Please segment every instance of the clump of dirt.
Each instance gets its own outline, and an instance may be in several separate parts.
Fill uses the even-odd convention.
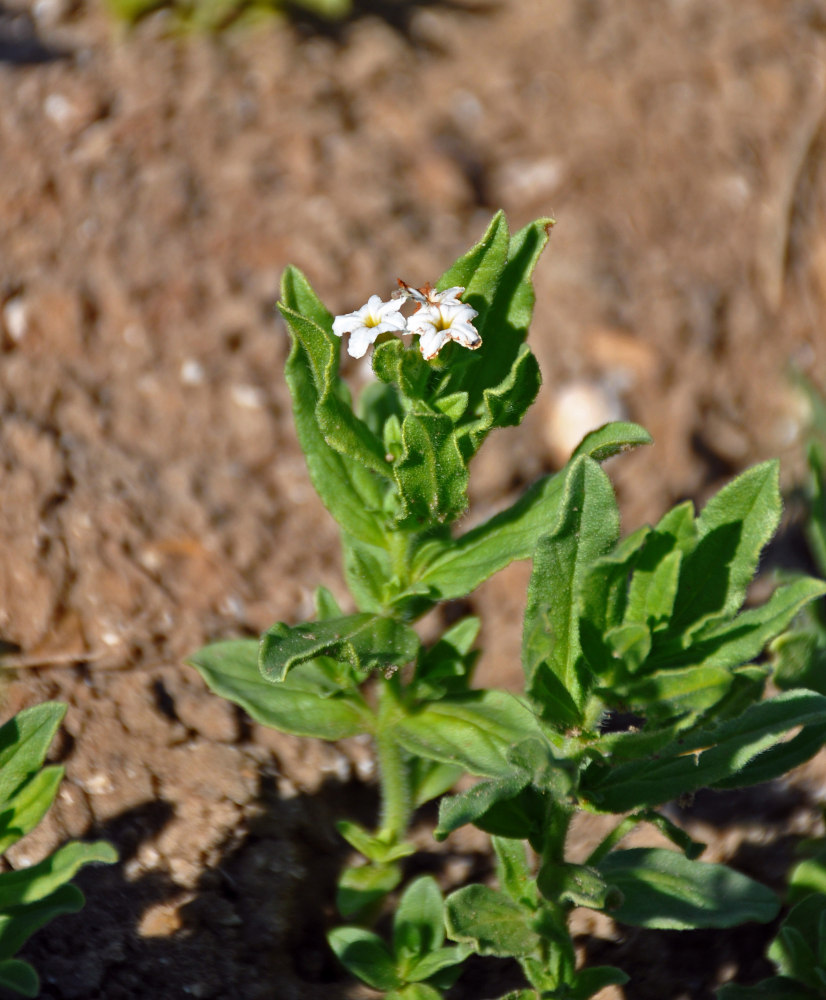
[[[343,811],[371,817],[370,756],[364,744],[325,746],[268,732],[209,695],[184,658],[205,642],[309,616],[312,588],[323,582],[344,600],[335,527],[314,496],[295,439],[282,374],[287,336],[274,314],[280,274],[287,262],[301,266],[333,311],[349,311],[402,277],[416,284],[432,279],[479,236],[493,210],[504,207],[514,228],[544,214],[558,222],[539,272],[533,342],[546,378],[540,401],[521,428],[492,437],[474,469],[472,517],[482,517],[564,458],[572,436],[607,417],[626,416],[649,427],[657,444],[611,464],[629,528],[656,517],[677,498],[701,498],[748,463],[781,454],[787,484],[799,477],[801,411],[785,376],[791,362],[826,386],[826,186],[823,65],[826,6],[817,0],[756,0],[748,4],[594,0],[365,3],[342,25],[274,25],[240,36],[170,37],[162,14],[125,33],[83,0],[41,0],[0,8],[0,460],[2,464],[0,637],[20,647],[4,710],[56,697],[70,703],[58,755],[68,774],[54,813],[10,856],[14,865],[37,859],[66,837],[103,833],[119,845],[122,865],[83,873],[88,908],[39,934],[28,949],[50,998],[354,996],[322,940],[343,849],[331,823]],[[484,619],[481,683],[519,686],[518,633],[527,569],[518,564],[480,588],[470,604]],[[716,820],[705,830],[722,860],[765,834],[754,873],[779,886],[791,839],[816,827],[809,794],[785,802],[774,826],[755,819],[730,837]],[[702,951],[707,978],[680,982],[641,972],[624,992],[628,998],[709,997],[714,976],[744,969],[762,943],[728,934],[711,969],[707,938],[681,936],[675,950]],[[426,859],[448,880],[485,868],[484,844],[464,841]],[[585,928],[599,959],[637,968],[649,946],[643,934],[615,944]],[[455,997],[495,993],[490,973],[470,970]]]

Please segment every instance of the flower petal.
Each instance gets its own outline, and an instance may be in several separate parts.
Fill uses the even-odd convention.
[[[332,328],[335,335],[340,337],[346,333],[351,333],[363,325],[363,319],[358,311],[341,315],[334,317]]]
[[[447,332],[443,330],[437,330],[432,324],[429,328],[420,334],[419,346],[424,360],[431,360],[436,357],[439,352],[449,338]]]
[[[354,358],[362,358],[366,353],[369,347],[374,343],[379,331],[379,327],[368,327],[363,325],[351,333],[347,349],[348,354]]]

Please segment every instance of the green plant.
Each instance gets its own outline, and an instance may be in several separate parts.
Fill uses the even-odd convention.
[[[826,995],[826,854],[821,853],[798,864],[790,875],[788,898],[792,905],[767,953],[779,973],[752,986],[729,984],[717,991],[718,1000],[765,1000],[768,996],[774,1000],[822,1000]]]
[[[118,859],[114,849],[106,842],[87,843],[72,842],[63,846],[42,861],[27,868],[0,873],[0,985],[26,997],[39,996],[39,979],[31,965],[14,957],[25,942],[33,933],[59,915],[77,912],[85,903],[81,890],[69,883],[79,868],[91,862],[113,863]],[[48,748],[65,714],[66,705],[50,702],[21,711],[0,728],[0,853],[4,853],[38,824],[54,801],[64,772],[61,766],[43,766]]]
[[[287,14],[291,10],[303,10],[308,13],[327,20],[338,20],[347,16],[352,10],[352,0],[106,0],[108,8],[115,17],[131,24],[160,9],[169,9],[177,23],[184,28],[205,31],[218,31],[231,27],[236,27]]]
[[[727,485],[697,516],[688,502],[622,540],[614,492],[599,462],[651,439],[635,424],[610,424],[586,436],[562,471],[537,481],[515,504],[470,531],[455,530],[467,507],[469,464],[491,430],[518,424],[539,391],[540,371],[526,339],[534,301],[531,273],[547,240],[551,221],[540,219],[512,236],[500,212],[482,239],[431,288],[401,285],[396,301],[373,298],[360,310],[334,320],[298,271],[286,271],[280,307],[293,341],[286,369],[297,430],[314,486],[340,527],[345,575],[356,610],[345,613],[323,587],[317,593],[317,619],[296,625],[275,623],[259,641],[239,640],[208,646],[192,659],[212,690],[244,707],[255,719],[288,733],[333,740],[366,732],[374,740],[383,810],[376,831],[342,820],[338,831],[365,859],[341,873],[337,905],[345,918],[368,926],[403,878],[402,860],[415,851],[406,834],[416,807],[441,797],[437,838],[469,822],[493,836],[500,886],[466,885],[443,901],[446,932],[463,952],[518,959],[528,985],[508,998],[585,998],[626,976],[615,968],[577,969],[567,918],[575,905],[606,911],[621,922],[655,928],[726,927],[748,920],[770,920],[779,908],[773,892],[728,868],[696,860],[703,849],[658,808],[703,787],[730,788],[772,779],[814,754],[826,736],[826,697],[796,689],[763,702],[768,667],[753,660],[826,585],[806,577],[780,587],[762,607],[742,609],[763,548],[777,527],[781,509],[776,462],[758,465]],[[426,647],[411,625],[440,602],[465,596],[513,559],[533,559],[523,637],[524,695],[471,688],[478,620],[465,617]],[[441,980],[410,976],[409,954],[381,945],[363,926],[333,930],[330,942],[351,971],[394,996],[417,1000],[441,996]],[[567,841],[572,817],[580,810],[616,815],[614,829],[583,864],[572,862]],[[436,922],[435,886],[413,883],[402,898],[403,926],[414,888],[429,903],[413,965],[443,952]],[[373,381],[355,403],[339,374],[340,340],[346,334],[350,354],[361,357],[373,343]],[[620,849],[622,837],[639,823],[651,823],[672,840],[676,850]],[[460,795],[444,796],[463,772],[481,779]]]
[[[805,687],[826,695],[826,601],[819,600],[802,609],[792,629],[773,642],[771,647],[775,662],[775,681],[780,688]],[[810,556],[820,578],[826,579],[826,400],[808,380],[798,374],[796,381],[808,404],[809,420],[807,448],[808,478],[804,492],[806,511],[804,533]]]

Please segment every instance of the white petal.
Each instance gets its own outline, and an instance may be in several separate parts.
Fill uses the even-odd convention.
[[[469,323],[453,321],[448,332],[451,339],[470,349],[475,349],[481,346],[482,341],[480,336],[474,327]]]
[[[440,305],[452,304],[459,304],[459,297],[464,293],[465,288],[461,286],[456,286],[434,294],[434,298]]]
[[[386,330],[405,330],[407,323],[406,319],[399,310],[395,302],[383,303],[376,315],[381,319],[382,333]]]
[[[432,326],[421,334],[419,344],[421,352],[425,360],[430,360],[434,358],[448,340],[448,336],[445,330],[437,330]]]
[[[340,337],[346,333],[350,333],[363,325],[363,320],[358,311],[336,316],[333,322],[333,333]]]
[[[374,342],[378,334],[378,327],[371,327],[362,326],[351,333],[347,349],[349,355],[355,358],[362,358],[366,353],[368,349]]]
[[[430,330],[435,330],[436,327],[442,325],[441,322],[442,317],[438,308],[433,306],[421,306],[419,310],[410,317],[407,322],[407,326],[408,332],[421,335]]]

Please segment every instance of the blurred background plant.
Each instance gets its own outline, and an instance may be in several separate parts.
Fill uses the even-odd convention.
[[[826,399],[813,383],[800,373],[795,373],[794,380],[805,402],[807,418],[806,436],[807,478],[799,492],[805,505],[805,518],[803,530],[810,558],[817,576],[826,580]],[[821,598],[807,606],[800,614],[794,628],[773,642],[771,648],[775,663],[775,682],[782,689],[802,687],[826,694],[826,600]]]
[[[327,20],[336,20],[346,17],[352,10],[352,0],[106,0],[106,5],[116,18],[133,24],[149,14],[164,8],[171,10],[176,22],[183,28],[207,31],[219,31],[226,28],[250,25],[276,17],[289,15],[291,11],[312,15]]]
[[[30,964],[14,957],[33,933],[58,916],[79,911],[85,902],[82,892],[70,881],[80,867],[92,862],[114,863],[118,858],[114,848],[106,842],[84,843],[75,841],[64,845],[42,860],[27,867],[0,873],[0,986],[26,997],[37,997],[40,993],[39,977]],[[64,767],[57,765],[44,766],[44,761],[53,738],[66,712],[66,705],[49,702],[21,711],[0,728],[0,855],[5,852],[36,827],[53,803],[64,775]]]

